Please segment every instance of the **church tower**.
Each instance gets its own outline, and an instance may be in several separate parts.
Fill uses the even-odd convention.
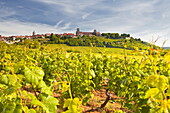
[[[97,36],[97,32],[95,28],[93,34],[93,35]]]
[[[35,36],[36,35],[35,31],[33,31],[32,36]]]
[[[81,29],[77,28],[76,35],[77,36],[79,36],[80,30]]]

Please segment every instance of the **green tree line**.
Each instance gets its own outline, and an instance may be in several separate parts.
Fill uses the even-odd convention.
[[[116,39],[118,40],[108,41],[107,39],[101,40],[100,38],[102,37],[92,36],[87,36],[85,35],[81,37],[82,36],[77,36],[79,37],[75,38],[68,36],[63,36],[63,37],[58,35],[50,34],[52,35],[45,38],[49,38],[49,41],[48,41],[44,43],[51,44],[66,44],[70,46],[91,46],[102,47],[119,48],[123,48],[125,44],[127,47],[127,49],[133,49],[134,45],[135,46],[139,47],[139,49],[147,49],[148,46],[150,46],[150,44],[146,42],[140,40],[142,39],[138,38],[134,38],[129,36],[131,35],[129,34],[123,34],[119,35],[118,33],[103,33],[102,36],[106,36],[106,38]],[[128,39],[126,39],[124,38],[126,37],[130,37]],[[120,37],[124,37],[122,38]]]

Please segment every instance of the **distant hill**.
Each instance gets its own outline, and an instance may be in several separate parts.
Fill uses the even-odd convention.
[[[65,44],[69,46],[85,46],[100,47],[117,48],[124,48],[124,47],[133,51],[134,47],[138,47],[139,50],[147,49],[152,46],[153,47],[153,45],[150,44],[146,42],[141,40],[140,38],[134,38],[129,36],[131,35],[127,34],[122,34],[117,36],[116,34],[114,37],[114,33],[106,33],[102,36],[86,36],[86,35],[74,37],[66,36],[52,35],[48,37],[44,37],[47,38],[49,38],[49,41],[45,42],[47,44]],[[155,49],[157,46],[154,46]]]
[[[170,49],[170,47],[162,47],[165,49]]]

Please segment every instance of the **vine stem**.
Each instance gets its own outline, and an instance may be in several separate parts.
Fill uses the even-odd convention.
[[[111,94],[108,93],[109,89],[107,89],[106,92],[107,97],[105,101],[101,106],[100,108],[104,108],[109,101],[110,99],[111,101]]]
[[[70,78],[69,85],[69,94],[71,98],[72,100],[73,98],[71,90],[71,80]]]
[[[73,99],[72,93],[71,90],[71,78],[69,72],[67,78],[69,82],[69,94],[71,99]],[[69,77],[68,78],[68,76],[69,76]]]
[[[32,87],[35,95],[38,100],[38,96],[34,87],[32,83],[31,85]]]

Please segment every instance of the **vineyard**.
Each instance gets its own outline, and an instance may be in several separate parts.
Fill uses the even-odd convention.
[[[125,112],[132,113],[169,113],[170,109],[170,98],[169,100],[170,92],[170,52],[163,50],[159,50],[150,48],[147,50],[140,50],[136,47],[133,53],[142,54],[138,57],[134,56],[128,57],[124,48],[124,57],[109,56],[102,53],[99,56],[91,52],[87,53],[81,53],[67,52],[63,50],[49,50],[42,47],[39,49],[30,49],[24,46],[10,45],[2,43],[0,45],[0,113],[78,113],[94,111],[104,113],[108,112],[121,113]],[[106,98],[104,102],[98,107],[85,111],[82,106],[88,106],[92,98],[94,98],[94,91],[104,90]],[[112,108],[106,110],[105,108],[108,103],[114,103],[117,102],[121,104],[121,108],[117,110]],[[113,98],[112,93],[114,93],[119,98]]]

